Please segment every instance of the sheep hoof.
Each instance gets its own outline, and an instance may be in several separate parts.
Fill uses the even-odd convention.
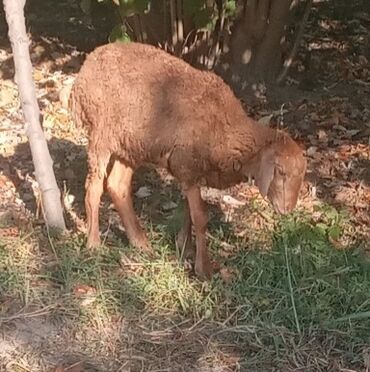
[[[156,254],[155,253],[152,247],[148,242],[146,245],[140,247],[140,250],[147,255],[151,257],[152,257]]]
[[[101,244],[100,238],[98,237],[91,237],[89,236],[87,240],[86,247],[91,250],[98,248]]]
[[[146,238],[145,239],[135,240],[132,241],[131,244],[143,253],[149,256],[154,256],[154,251],[151,245]]]
[[[213,275],[213,268],[210,260],[208,259],[201,262],[200,263],[196,262],[195,267],[195,272],[197,276],[200,280],[206,281],[211,280],[211,279]]]

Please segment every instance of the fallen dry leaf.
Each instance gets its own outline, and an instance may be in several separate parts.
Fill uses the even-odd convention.
[[[76,297],[79,297],[88,294],[96,293],[96,289],[87,285],[82,284],[78,284],[74,287],[73,291]]]
[[[145,186],[141,186],[135,193],[136,197],[140,198],[144,198],[149,197],[152,193],[152,192],[149,187]]]
[[[235,273],[231,269],[224,267],[220,269],[220,273],[221,277],[224,281],[226,283],[231,283],[235,277]]]
[[[307,149],[306,154],[309,156],[311,156],[315,154],[318,148],[317,146],[311,146]]]
[[[270,122],[273,116],[272,114],[265,116],[260,118],[258,121],[258,123],[265,126],[269,126],[270,124]]]
[[[327,142],[328,138],[328,136],[327,132],[326,132],[323,130],[319,130],[317,134],[318,136],[318,138],[320,141]]]
[[[247,203],[245,201],[241,201],[229,195],[224,195],[222,199],[225,203],[231,206],[243,206]]]
[[[72,86],[73,85],[70,84],[66,85],[60,90],[59,95],[59,99],[63,108],[68,109],[69,105],[68,103],[72,87]]]
[[[176,208],[177,208],[178,205],[174,202],[172,201],[168,201],[162,204],[162,209],[167,212],[168,211],[172,210]]]
[[[15,238],[19,236],[19,229],[16,227],[4,227],[0,229],[0,237],[5,238]]]

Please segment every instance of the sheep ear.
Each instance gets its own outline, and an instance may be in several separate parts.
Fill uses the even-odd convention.
[[[275,162],[274,161],[275,155],[273,149],[268,149],[262,154],[261,159],[255,179],[256,184],[259,190],[263,197],[266,197],[268,193],[270,185],[274,177]]]

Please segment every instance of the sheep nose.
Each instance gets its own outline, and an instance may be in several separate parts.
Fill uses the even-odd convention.
[[[272,199],[272,204],[276,212],[283,215],[287,214],[293,210],[294,208],[294,203],[290,202],[285,202],[285,203],[280,199]]]
[[[287,208],[284,206],[279,210],[280,215],[281,214],[284,215],[288,213],[289,212]]]
[[[279,205],[277,206],[277,210],[279,214],[285,215],[292,211],[293,208],[292,207],[290,204],[282,204],[281,206]]]

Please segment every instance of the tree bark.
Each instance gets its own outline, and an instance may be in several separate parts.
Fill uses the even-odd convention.
[[[285,33],[285,26],[287,21],[292,0],[244,0],[244,8],[235,26],[231,43],[232,66],[234,70],[243,80],[252,81],[261,81],[269,82],[275,79],[280,69],[282,61],[282,56],[281,43]]]
[[[18,86],[25,123],[25,132],[29,139],[36,178],[41,192],[42,203],[44,219],[49,228],[54,228],[65,230],[65,225],[61,200],[60,193],[53,170],[53,164],[44,134],[40,124],[40,112],[36,96],[36,92],[34,83],[32,79],[32,66],[29,51],[29,46],[30,42],[26,33],[24,10],[25,0],[3,0],[6,18],[9,29],[8,33],[12,48],[15,67],[15,80]]]

